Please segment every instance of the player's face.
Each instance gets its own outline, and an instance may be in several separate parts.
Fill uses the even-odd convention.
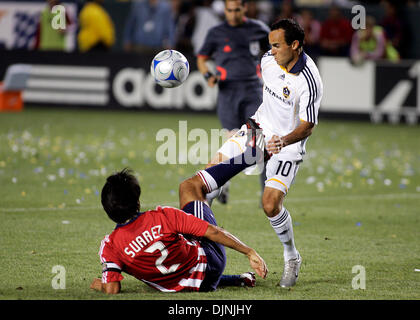
[[[278,29],[270,32],[269,35],[269,42],[271,46],[271,51],[274,56],[277,63],[281,66],[287,68],[287,65],[294,59],[295,55],[295,51],[297,48],[296,40],[290,45],[287,44],[285,40],[285,31],[282,29]]]
[[[240,0],[236,1],[225,1],[225,14],[226,20],[230,26],[237,26],[243,23],[243,19],[245,14],[245,8],[242,4]]]

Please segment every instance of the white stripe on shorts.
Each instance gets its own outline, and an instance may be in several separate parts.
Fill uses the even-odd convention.
[[[194,279],[190,278],[186,279],[185,278],[179,281],[179,285],[183,286],[184,287],[189,287],[200,288],[201,284],[203,280],[199,279]]]

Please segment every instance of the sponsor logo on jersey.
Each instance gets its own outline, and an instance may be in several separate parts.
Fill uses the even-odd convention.
[[[287,86],[285,87],[283,87],[283,96],[287,99],[288,99],[290,95],[290,91]]]
[[[286,104],[290,106],[293,106],[293,101],[288,100],[285,98],[281,96],[274,91],[270,89],[270,88],[265,85],[264,89],[267,93],[276,98],[280,100]],[[290,95],[290,90],[289,93]]]

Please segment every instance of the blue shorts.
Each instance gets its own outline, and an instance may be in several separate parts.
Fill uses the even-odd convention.
[[[207,257],[207,266],[204,279],[200,287],[200,291],[214,291],[217,287],[226,265],[226,255],[224,246],[215,242],[209,240],[203,237],[200,241],[201,245],[205,252]],[[213,225],[217,225],[213,212],[203,201],[193,201],[186,204],[182,210],[199,218],[208,222]]]
[[[228,130],[239,129],[246,121],[250,117],[254,115],[256,111],[262,103],[262,86],[259,80],[255,81],[243,81],[219,82],[219,90],[217,102],[217,114],[223,128]]]

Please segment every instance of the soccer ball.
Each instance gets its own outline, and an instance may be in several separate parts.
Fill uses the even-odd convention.
[[[155,80],[157,84],[163,87],[168,88],[173,88],[178,86],[182,84],[187,78],[189,74],[189,64],[187,60],[183,54],[175,50],[165,50],[160,52],[156,55],[152,61],[151,66],[151,74]]]

